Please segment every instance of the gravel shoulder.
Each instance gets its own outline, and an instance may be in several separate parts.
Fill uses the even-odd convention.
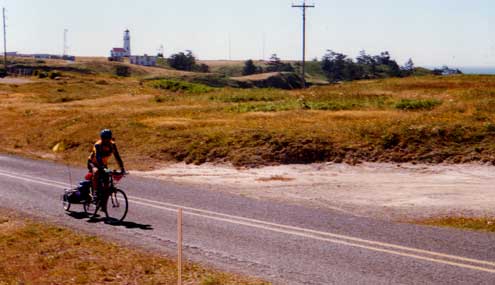
[[[258,199],[268,199],[337,210],[363,216],[368,216],[394,220],[427,218],[437,216],[495,216],[495,167],[477,164],[457,165],[428,165],[365,163],[355,166],[334,163],[301,165],[286,165],[247,169],[240,169],[227,165],[204,164],[200,166],[181,164],[169,164],[157,170],[145,172],[134,172],[134,174],[146,177],[152,177],[184,184],[196,185]]]

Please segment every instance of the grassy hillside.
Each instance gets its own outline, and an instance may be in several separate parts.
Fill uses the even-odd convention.
[[[0,147],[2,151],[66,160],[78,164],[83,164],[91,145],[97,137],[99,128],[108,127],[113,129],[129,168],[149,168],[166,161],[182,161],[197,163],[227,161],[239,166],[253,166],[278,163],[305,163],[328,161],[355,163],[361,161],[416,162],[436,163],[495,162],[495,76],[418,77],[355,82],[315,87],[305,90],[288,91],[268,89],[247,89],[213,88],[195,84],[189,85],[174,81],[142,81],[138,78],[118,78],[107,75],[90,75],[65,73],[60,80],[40,79],[31,84],[17,85],[0,85],[0,139],[4,142]],[[56,156],[51,152],[51,148],[62,141],[66,151]]]

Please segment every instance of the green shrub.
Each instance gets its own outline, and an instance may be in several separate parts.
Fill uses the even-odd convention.
[[[205,85],[201,84],[185,82],[186,81],[173,80],[164,79],[160,80],[151,81],[151,85],[153,88],[175,92],[191,93],[196,94],[207,93],[213,91],[214,89]]]
[[[169,102],[173,102],[177,100],[177,97],[175,96],[159,95],[157,95],[153,97],[152,101],[158,103]]]
[[[131,71],[129,66],[123,65],[118,65],[115,70],[115,74],[118,76],[123,77],[127,77],[131,76]]]
[[[46,78],[48,77],[48,73],[44,71],[40,71],[38,74],[38,77],[41,79]]]
[[[394,133],[390,133],[382,136],[382,147],[385,149],[389,149],[393,148],[398,145],[399,145],[400,141],[400,137],[398,134]]]
[[[54,79],[62,76],[62,74],[61,73],[56,71],[53,71],[49,73],[49,77],[50,79]]]
[[[341,110],[350,110],[360,106],[359,105],[355,103],[351,102],[341,102],[329,101],[325,102],[303,102],[305,109],[318,110],[338,111]]]
[[[430,110],[436,107],[437,106],[442,104],[442,101],[434,99],[417,100],[415,99],[401,99],[395,106],[396,109],[404,110],[408,111],[423,110]]]
[[[495,124],[493,123],[486,123],[484,127],[487,132],[491,133],[495,133]]]
[[[263,94],[222,94],[220,95],[216,95],[209,97],[209,100],[214,101],[218,101],[226,103],[231,103],[252,102],[270,102],[282,100],[284,99],[284,96],[271,95]]]
[[[218,279],[218,277],[211,276],[207,276],[201,281],[201,285],[219,285],[223,283]]]
[[[230,111],[239,113],[256,112],[274,112],[285,111],[297,109],[300,107],[294,102],[279,102],[275,103],[268,103],[264,104],[250,103],[241,103],[229,108]]]

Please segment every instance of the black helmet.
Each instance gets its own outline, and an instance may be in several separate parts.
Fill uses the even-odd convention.
[[[112,139],[113,137],[112,131],[109,129],[105,129],[101,131],[100,134],[101,139]]]

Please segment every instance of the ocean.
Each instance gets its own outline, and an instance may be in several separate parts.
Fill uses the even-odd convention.
[[[463,73],[468,74],[495,74],[495,67],[461,67],[459,68]]]
[[[460,69],[463,73],[468,74],[482,74],[495,75],[495,66],[493,67],[480,67],[472,66],[464,67],[448,66],[449,68],[454,69]],[[431,70],[437,68],[441,69],[443,67],[439,66],[423,66]]]

